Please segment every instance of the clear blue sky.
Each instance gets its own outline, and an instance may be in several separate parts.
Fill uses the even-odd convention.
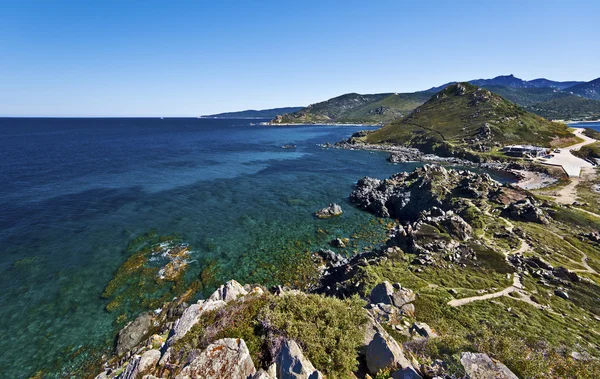
[[[600,76],[600,1],[557,0],[397,1],[276,1],[90,0],[0,0],[0,116],[190,116],[234,110],[306,105],[348,92],[370,93],[416,91],[456,80],[487,78],[511,73],[526,80],[541,77],[557,80],[590,80]]]

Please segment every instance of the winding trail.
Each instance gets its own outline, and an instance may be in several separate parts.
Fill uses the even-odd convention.
[[[523,301],[539,309],[544,309],[547,308],[531,300],[529,292],[527,292],[521,282],[521,278],[519,273],[514,273],[512,285],[499,291],[482,295],[450,300],[447,304],[454,307],[461,306],[472,302],[491,299],[503,296],[508,296],[512,293],[516,292],[518,297],[511,296],[512,299]],[[520,242],[519,248],[511,251],[505,251],[504,253],[507,260],[510,255],[523,253],[531,249],[530,245],[522,238],[517,236]],[[506,230],[512,234],[515,226],[511,221],[502,217],[497,217],[506,223]],[[487,209],[484,213],[491,215]]]

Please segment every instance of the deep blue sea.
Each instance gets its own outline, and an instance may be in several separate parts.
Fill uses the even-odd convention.
[[[117,269],[128,258],[124,251],[131,240],[152,230],[159,234],[178,233],[184,241],[192,245],[193,264],[209,258],[219,263],[219,279],[252,280],[269,284],[269,279],[255,275],[260,264],[277,262],[291,241],[310,240],[318,229],[326,230],[326,240],[339,236],[350,236],[366,224],[377,225],[373,217],[350,206],[346,199],[355,181],[366,175],[384,178],[398,171],[411,170],[418,164],[393,165],[386,162],[384,153],[323,149],[316,144],[338,141],[365,127],[343,126],[311,126],[273,127],[254,125],[244,120],[177,119],[0,119],[0,324],[0,378],[26,378],[45,368],[49,377],[68,377],[88,354],[86,348],[110,347],[114,339],[118,314],[105,311],[107,300],[99,297]],[[341,204],[345,214],[336,219],[316,220],[312,213],[332,202]],[[296,149],[282,149],[284,144],[296,144]]]

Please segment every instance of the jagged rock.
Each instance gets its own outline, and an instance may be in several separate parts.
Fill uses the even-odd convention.
[[[348,263],[348,260],[341,255],[334,252],[330,250],[321,250],[316,253],[320,258],[324,260],[328,267],[339,267]]]
[[[394,163],[400,163],[420,161],[423,157],[423,154],[417,149],[407,148],[402,150],[393,152],[388,156],[387,161]]]
[[[410,333],[414,336],[416,336],[426,338],[432,338],[437,337],[437,333],[435,333],[431,327],[428,324],[420,322],[414,322],[410,328]]]
[[[385,281],[375,286],[371,292],[369,299],[372,304],[379,304],[379,303],[391,305],[399,309],[401,314],[414,314],[414,305],[409,304],[415,300],[415,295],[412,290],[404,288],[397,282],[393,287],[389,282]]]
[[[456,197],[475,198],[479,199],[484,198],[492,199],[497,197],[499,192],[506,190],[503,186],[486,174],[479,174],[468,171],[461,171],[428,164],[409,173],[399,173],[383,181],[367,177],[359,180],[350,196],[350,201],[358,207],[369,211],[381,217],[390,217],[405,221],[414,221],[423,212],[435,207],[449,210],[452,206],[451,200]]]
[[[349,241],[349,239],[345,238],[337,238],[329,242],[332,247],[341,248],[345,248],[347,244]]]
[[[518,377],[508,369],[505,365],[500,362],[492,360],[488,355],[480,353],[463,352],[461,355],[460,361],[464,368],[467,375],[472,378],[483,379],[518,379]]]
[[[555,295],[567,300],[569,299],[569,296],[567,292],[561,289],[555,289],[554,292]]]
[[[536,205],[534,200],[530,198],[527,198],[522,200],[517,201],[510,204],[504,209],[503,213],[512,219],[519,221],[523,221],[534,222],[542,224],[548,224],[549,222],[548,218],[544,211]]]
[[[377,284],[373,289],[370,294],[369,299],[372,304],[382,303],[387,304],[392,304],[391,296],[393,295],[394,289],[392,285],[388,281],[384,281],[384,282]]]
[[[194,378],[213,379],[229,378],[232,379],[246,379],[251,376],[256,372],[252,359],[245,343],[242,339],[225,338],[214,342],[207,347],[201,354],[190,362],[175,379],[190,379]]]
[[[153,349],[147,351],[143,353],[140,359],[138,367],[139,372],[143,373],[147,370],[156,366],[161,357],[161,351]]]
[[[373,316],[369,312],[368,318],[365,329],[365,332],[362,345],[360,349],[362,355],[366,355],[366,352],[369,345],[374,338],[377,333],[379,333],[383,335],[387,335],[387,333],[383,327],[377,322]]]
[[[209,301],[200,301],[196,304],[193,304],[185,310],[183,314],[175,323],[170,333],[170,336],[165,344],[169,347],[172,346],[175,342],[183,337],[199,320],[203,313],[223,307],[226,303],[221,300],[213,301],[207,300]]]
[[[274,363],[266,370],[262,369],[262,368],[258,370],[254,376],[253,375],[252,379],[277,379],[277,367],[275,363]]]
[[[320,219],[329,218],[340,215],[343,213],[341,208],[338,204],[334,203],[332,203],[327,207],[315,212],[315,216]]]
[[[600,242],[600,232],[596,231],[585,234],[581,234],[585,237],[594,242]]]
[[[561,279],[569,280],[573,282],[579,282],[580,280],[579,276],[574,272],[567,269],[563,267],[558,267],[551,269],[554,276]]]
[[[323,377],[321,373],[317,371],[309,360],[305,358],[299,346],[292,340],[287,340],[283,345],[276,359],[276,371],[278,379],[322,379]]]
[[[131,322],[120,331],[117,338],[116,351],[117,355],[120,356],[133,349],[136,345],[140,343],[145,336],[148,335],[153,324],[154,318],[151,313],[144,313],[136,318],[133,322]]]
[[[392,338],[387,333],[383,334],[378,332],[374,336],[372,340],[367,347],[365,357],[368,370],[370,374],[376,374],[381,370],[385,368],[405,368],[411,366],[410,362],[405,358],[401,346]]]
[[[234,280],[229,280],[226,284],[222,285],[209,297],[208,301],[222,301],[226,302],[237,299],[238,297],[246,295],[247,291],[238,282]]]

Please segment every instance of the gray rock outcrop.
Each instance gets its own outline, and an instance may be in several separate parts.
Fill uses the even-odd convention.
[[[383,334],[378,332],[374,336],[372,340],[367,347],[365,357],[367,366],[369,373],[376,374],[381,370],[386,368],[399,369],[411,367],[410,362],[405,358],[401,346],[392,338],[387,333]]]
[[[316,212],[315,211],[315,216],[320,219],[329,218],[341,215],[343,213],[342,209],[339,205],[335,203],[331,203],[328,207],[322,209]]]
[[[311,362],[303,355],[302,351],[295,341],[291,340],[287,340],[283,345],[276,359],[276,371],[278,379],[322,379],[323,377],[321,373],[315,369]]]
[[[460,361],[464,368],[465,372],[470,378],[485,379],[518,379],[518,377],[508,369],[505,365],[500,362],[492,360],[488,355],[481,353],[464,352],[461,355]]]
[[[143,338],[148,335],[153,325],[154,317],[149,313],[144,313],[139,316],[120,331],[117,338],[116,351],[117,355],[120,356],[129,351],[142,341]]]
[[[220,379],[224,378],[235,379],[247,379],[256,373],[255,367],[245,342],[241,339],[226,338],[216,341],[211,344],[197,357],[190,362],[175,379],[191,379],[195,378],[212,379]]]
[[[206,312],[224,307],[226,303],[220,299],[216,301],[200,301],[196,304],[193,304],[185,310],[180,318],[175,323],[170,333],[169,338],[166,343],[167,347],[171,346],[180,339],[199,321],[201,316]]]
[[[247,294],[247,292],[241,284],[234,280],[229,280],[226,284],[222,285],[209,297],[208,301],[222,301],[226,302],[237,299],[238,297],[243,296]]]

